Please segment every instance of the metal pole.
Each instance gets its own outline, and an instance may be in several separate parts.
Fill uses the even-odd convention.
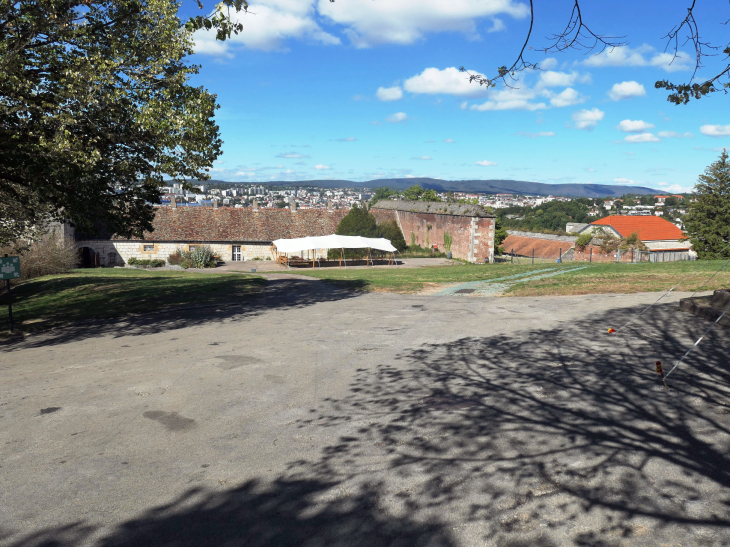
[[[10,282],[8,278],[6,281],[6,289],[8,300],[8,309],[10,328],[10,332],[12,333],[14,329],[13,323],[12,308],[12,298]]]
[[[535,251],[533,247],[532,252],[532,265],[534,265],[534,259]]]
[[[589,263],[592,263],[592,258],[593,250],[591,246],[590,251]]]
[[[513,263],[514,255],[514,250],[512,247],[511,252],[511,263]]]

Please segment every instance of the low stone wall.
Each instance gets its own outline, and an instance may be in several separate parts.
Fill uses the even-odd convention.
[[[723,290],[715,290],[712,296],[708,296],[680,299],[680,310],[684,311],[711,321],[716,321],[730,303],[730,288]],[[726,313],[718,323],[724,326],[730,327],[730,314]]]

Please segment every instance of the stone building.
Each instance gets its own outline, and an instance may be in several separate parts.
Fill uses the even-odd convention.
[[[261,208],[157,207],[153,223],[154,231],[145,233],[141,239],[122,239],[114,237],[92,238],[76,235],[76,242],[81,251],[82,265],[86,267],[123,265],[132,257],[142,259],[165,259],[179,249],[187,251],[199,245],[208,245],[224,261],[233,261],[275,258],[271,242],[276,239],[334,234],[341,219],[349,211],[317,209],[298,210]]]
[[[495,216],[485,212],[479,205],[452,204],[436,202],[380,201],[371,208],[371,212],[379,223],[389,220],[395,220],[401,230],[408,245],[419,245],[426,248],[434,247],[443,252],[451,252],[453,257],[476,263],[492,262],[494,255]]]

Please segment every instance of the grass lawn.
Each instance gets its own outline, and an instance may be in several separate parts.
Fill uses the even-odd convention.
[[[682,284],[675,290],[694,291],[723,265],[725,261],[686,261],[669,263],[618,264],[614,263],[592,264],[578,262],[533,265],[502,264],[438,266],[420,268],[324,269],[297,269],[295,273],[319,278],[328,282],[346,285],[354,281],[362,282],[361,290],[411,293],[448,284],[494,279],[534,271],[537,275],[541,270],[557,268],[565,270],[588,265],[586,269],[536,281],[515,284],[505,293],[512,296],[557,295],[600,293],[628,293],[667,290],[681,280]],[[717,275],[703,290],[709,290],[730,287],[730,263],[727,268]]]
[[[13,315],[16,331],[29,332],[92,318],[121,316],[126,314],[153,311],[175,306],[221,302],[231,302],[254,295],[261,291],[266,281],[262,278],[244,274],[207,274],[170,271],[151,271],[132,269],[77,269],[68,274],[41,277],[24,282],[14,287]],[[9,327],[7,319],[7,302],[4,294],[0,299],[0,332],[7,332]]]

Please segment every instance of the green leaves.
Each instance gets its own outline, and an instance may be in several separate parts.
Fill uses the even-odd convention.
[[[708,167],[704,174],[700,176],[696,185],[696,193],[694,201],[690,201],[688,214],[685,220],[685,226],[694,249],[702,259],[714,259],[730,257],[730,163],[727,151],[723,151],[719,159]]]
[[[130,236],[150,229],[154,211],[152,205],[159,202],[161,186],[166,177],[178,180],[209,178],[207,170],[220,153],[221,141],[213,116],[216,108],[215,95],[187,83],[198,68],[185,62],[193,47],[191,31],[182,26],[177,16],[177,4],[171,0],[41,0],[16,3],[0,2],[0,209],[0,213],[12,212],[23,220],[0,234],[0,240],[22,236],[23,228],[54,217],[68,219],[82,232],[104,232]]]

